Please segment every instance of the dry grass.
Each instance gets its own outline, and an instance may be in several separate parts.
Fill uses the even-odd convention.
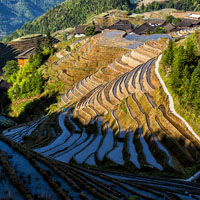
[[[89,22],[95,21],[95,23],[103,27],[105,26],[109,26],[113,24],[116,21],[120,19],[123,20],[129,20],[132,24],[136,25],[140,25],[145,22],[144,21],[141,17],[134,17],[130,16],[128,12],[126,11],[113,10],[109,11],[109,13],[104,13],[97,16],[92,17]],[[106,16],[107,15],[109,16]]]
[[[161,18],[165,19],[166,17],[167,16],[171,14],[175,11],[176,11],[175,9],[167,8],[165,9],[164,9],[156,11],[148,12],[141,14],[141,16],[143,16],[147,18]]]

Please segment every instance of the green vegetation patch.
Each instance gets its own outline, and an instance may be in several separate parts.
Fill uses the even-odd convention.
[[[184,44],[178,45],[177,43],[170,41],[167,49],[164,51],[162,59],[162,69],[161,74],[169,89],[172,95],[175,102],[175,106],[177,110],[193,127],[195,131],[199,134],[200,132],[200,51],[199,32],[195,32],[197,33],[191,35],[185,42]]]
[[[144,4],[139,8],[134,9],[134,12],[139,13],[154,11],[163,9],[168,8],[173,8],[178,10],[191,11],[200,11],[200,6],[199,8],[200,0],[193,0],[189,2],[187,2],[183,0],[175,1],[177,0],[168,0],[170,1],[165,1],[161,2],[157,1],[152,1],[154,2],[147,4],[145,7]],[[136,3],[135,3],[136,5],[138,4]]]

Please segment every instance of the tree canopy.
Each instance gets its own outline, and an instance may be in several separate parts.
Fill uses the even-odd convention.
[[[9,79],[11,84],[13,84],[11,88],[9,88],[8,93],[9,98],[13,101],[13,100],[26,98],[31,97],[35,95],[41,94],[43,90],[43,86],[45,82],[44,78],[43,78],[41,66],[46,59],[51,55],[52,51],[52,49],[45,47],[47,46],[41,47],[41,43],[37,42],[37,46],[36,47],[34,55],[30,55],[29,59],[25,66],[16,71],[15,76],[12,75],[12,79]],[[10,70],[14,67],[10,67],[13,62],[14,65],[15,61],[9,61],[6,67],[4,68],[7,69],[9,65],[9,71]]]
[[[180,1],[174,0],[171,0],[167,1],[161,1],[163,2],[153,1],[153,2],[148,4],[145,6],[143,5],[139,8],[134,9],[133,12],[141,13],[144,12],[154,11],[166,8],[173,8],[178,10],[191,11],[200,11],[200,0],[190,0],[192,1],[184,0],[178,0]],[[177,20],[173,21],[176,22],[176,21]]]
[[[93,21],[93,24],[85,28],[85,35],[87,36],[91,36],[95,35],[95,25]]]
[[[13,61],[7,61],[6,65],[3,67],[4,77],[3,75],[4,79],[5,80],[10,83],[13,81],[11,80],[16,78],[16,74],[19,69],[18,63],[16,61],[12,60]]]

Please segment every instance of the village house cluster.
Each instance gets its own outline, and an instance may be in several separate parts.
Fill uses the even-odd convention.
[[[126,32],[128,34],[133,33],[131,34],[144,35],[151,33],[157,28],[164,28],[164,30],[168,33],[172,32],[176,32],[185,29],[195,27],[200,25],[200,15],[194,14],[192,14],[187,16],[187,18],[180,18],[178,23],[175,24],[171,23],[167,23],[165,19],[147,19],[146,22],[141,25],[136,27],[127,20],[117,20],[113,25],[106,27],[102,27],[99,25],[95,24],[95,34],[100,33],[104,30],[106,29],[111,30],[118,30]],[[15,58],[19,61],[18,62],[19,66],[22,67],[26,64],[30,55],[34,53],[34,47],[31,47],[31,48],[20,54]],[[85,36],[85,29],[91,25],[86,24],[88,25],[80,25],[75,27],[75,31],[71,33],[70,38],[73,34],[76,37],[81,37]]]

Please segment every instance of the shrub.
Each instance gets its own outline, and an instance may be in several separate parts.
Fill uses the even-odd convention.
[[[71,50],[71,48],[68,44],[65,49],[66,51],[70,52]]]
[[[125,103],[125,101],[123,100],[120,105],[120,109],[124,112],[127,113],[127,109]]]
[[[85,28],[85,35],[87,36],[91,36],[95,35],[95,27],[96,26],[92,25]]]
[[[16,77],[16,75],[19,69],[18,63],[16,61],[12,60],[13,61],[7,61],[5,66],[2,68],[4,72],[3,76],[4,80],[5,80],[10,83],[14,82],[13,81]]]

